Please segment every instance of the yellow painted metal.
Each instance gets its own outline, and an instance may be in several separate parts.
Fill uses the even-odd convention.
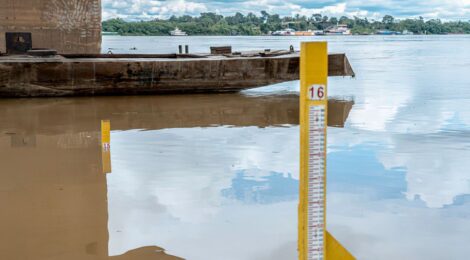
[[[102,120],[101,123],[101,141],[102,145],[105,144],[110,144],[110,131],[111,129],[110,120]]]
[[[303,42],[301,46],[300,71],[300,150],[300,186],[299,223],[299,260],[308,260],[308,208],[309,158],[309,110],[311,106],[324,105],[327,112],[327,99],[319,100],[311,100],[309,92],[309,88],[314,85],[322,85],[327,86],[328,76],[328,54],[326,42]],[[327,95],[327,89],[325,89],[325,95]],[[325,115],[325,120],[327,120],[327,114]],[[326,177],[323,182],[326,183]],[[323,206],[326,207],[326,202]]]
[[[343,247],[329,232],[327,232],[326,237],[326,245],[327,259],[330,260],[355,260],[354,256]]]
[[[354,258],[344,247],[326,231],[326,171],[327,139],[326,132],[328,113],[328,100],[327,96],[328,92],[328,50],[326,42],[303,42],[301,46],[300,71],[300,156],[300,199],[298,212],[299,216],[298,229],[298,247],[300,260],[309,260],[309,224],[308,219],[309,197],[309,173],[310,145],[310,116],[312,109],[317,108],[324,109],[324,124],[323,161],[324,165],[323,184],[323,226],[318,231],[323,234],[323,258],[318,259],[337,260],[353,260]],[[320,87],[324,91],[317,92]]]
[[[111,150],[110,148],[111,136],[110,132],[111,128],[110,121],[108,120],[102,120],[101,123],[101,138],[102,160],[102,169],[104,174],[111,173],[112,170],[111,165]]]

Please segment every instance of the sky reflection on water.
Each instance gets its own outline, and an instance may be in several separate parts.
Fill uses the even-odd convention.
[[[466,259],[469,253],[470,179],[469,165],[466,158],[470,158],[470,96],[468,76],[470,53],[462,43],[469,40],[468,36],[446,37],[436,36],[432,37],[415,36],[411,37],[370,37],[328,38],[332,52],[346,52],[357,74],[354,80],[334,78],[330,80],[330,95],[342,97],[353,97],[356,104],[352,111],[345,129],[329,129],[328,183],[328,223],[330,231],[360,259]],[[222,135],[215,129],[176,130],[183,143],[193,143],[192,137],[202,136],[214,146],[226,147],[227,143],[219,136],[227,134],[227,140],[233,140],[232,135],[240,137],[223,151],[233,167],[212,166],[218,176],[219,192],[212,192],[212,201],[218,206],[212,213],[236,206],[249,210],[255,204],[262,208],[289,203],[291,210],[295,211],[296,201],[286,202],[287,197],[275,196],[277,184],[270,183],[277,174],[287,187],[291,184],[290,175],[297,181],[298,127],[258,129],[254,128],[224,129]],[[290,44],[297,46],[304,38],[265,39],[261,37],[238,37],[230,40],[235,49],[243,50],[258,46],[285,49]],[[285,94],[298,92],[298,81],[246,91],[245,95]],[[285,228],[292,240],[286,250],[295,253],[295,227],[292,223],[295,212],[290,212],[291,221],[278,220],[277,228]],[[214,186],[214,179],[196,175],[193,183],[198,183],[200,192]],[[276,218],[269,210],[261,210],[259,215],[253,215],[250,221],[258,223],[262,220]],[[217,37],[207,37],[202,45],[195,41],[196,51],[204,51]],[[208,158],[220,158],[220,153],[209,153]],[[220,202],[229,198],[238,198],[233,202]],[[185,165],[181,160],[173,165]]]
[[[291,128],[270,127],[266,128],[250,127],[239,128],[229,127],[206,128],[172,129],[139,132],[131,131],[113,133],[113,166],[115,170],[108,178],[110,219],[109,223],[110,237],[110,252],[120,254],[114,248],[124,249],[113,242],[124,241],[126,246],[134,247],[141,244],[159,244],[171,253],[190,259],[276,259],[291,259],[296,257],[296,222],[297,192],[292,190],[293,186],[297,187],[298,174],[295,170],[298,166],[298,143],[297,127]],[[119,208],[127,193],[131,200],[141,203],[127,205],[123,208]],[[257,185],[265,190],[257,194],[252,188]],[[278,138],[285,141],[274,144],[271,138]],[[149,236],[140,235],[139,230],[147,230]],[[114,235],[113,230],[127,230]],[[153,209],[157,204],[161,211],[157,211]],[[291,172],[295,179],[288,176]],[[283,252],[280,256],[274,252]]]

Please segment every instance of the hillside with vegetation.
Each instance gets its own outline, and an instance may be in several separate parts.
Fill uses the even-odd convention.
[[[353,34],[373,34],[381,30],[385,30],[401,32],[406,30],[415,34],[470,34],[470,21],[452,21],[444,22],[438,19],[425,20],[421,17],[417,19],[396,19],[392,16],[388,15],[384,16],[381,21],[369,20],[367,18],[329,17],[316,14],[309,17],[297,15],[293,17],[282,17],[276,14],[271,15],[263,10],[259,16],[252,13],[245,15],[238,13],[232,16],[224,16],[213,13],[202,13],[199,17],[187,16],[173,16],[168,19],[158,19],[147,21],[130,22],[122,19],[111,19],[103,22],[103,32],[115,32],[121,35],[169,35],[170,31],[177,27],[191,35],[266,35],[274,31],[290,28],[297,31],[318,30],[324,30],[338,24],[345,24],[350,28]]]

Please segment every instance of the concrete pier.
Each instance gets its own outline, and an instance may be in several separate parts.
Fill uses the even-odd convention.
[[[30,33],[32,37],[30,44],[32,48],[48,48],[57,50],[60,53],[99,53],[101,49],[101,0],[0,0],[0,53],[8,52],[8,42],[6,45],[5,33],[12,32]],[[24,42],[24,38],[19,42]]]
[[[299,57],[298,53],[271,57],[241,57],[207,56],[179,58],[156,58],[149,55],[121,55],[117,57],[102,55],[90,58],[67,58],[60,56],[44,58],[25,56],[6,56],[0,57],[0,97],[44,97],[67,96],[120,95],[187,93],[216,92],[231,92],[283,82],[297,80],[299,76]],[[329,58],[329,76],[355,76],[345,54],[331,54]]]

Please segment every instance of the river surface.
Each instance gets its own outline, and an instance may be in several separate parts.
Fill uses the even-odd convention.
[[[284,260],[297,258],[297,219],[299,164],[298,82],[290,82],[235,94],[209,95],[82,98],[0,99],[0,259],[16,260],[33,259],[109,259]],[[346,52],[358,77],[329,79],[330,96],[352,100],[355,104],[344,127],[329,128],[328,141],[327,223],[329,231],[360,260],[466,260],[470,254],[470,58],[469,36],[307,37],[132,37],[106,36],[103,42],[103,52],[124,53],[161,53],[176,52],[180,44],[189,44],[190,52],[207,52],[213,45],[232,45],[235,50],[299,48],[299,42],[307,40],[328,40],[330,52]],[[100,142],[100,122],[105,119],[111,120],[111,173],[103,174]]]

